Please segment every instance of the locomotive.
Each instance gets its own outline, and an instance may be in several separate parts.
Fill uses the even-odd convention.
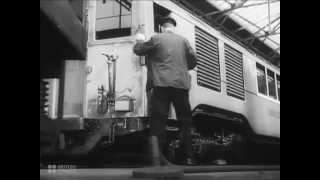
[[[196,51],[198,62],[196,68],[189,72],[192,79],[190,93],[190,100],[193,118],[192,139],[194,151],[200,163],[209,163],[216,159],[223,158],[235,162],[240,162],[250,154],[258,152],[249,148],[255,146],[264,153],[258,155],[267,157],[265,147],[272,147],[272,156],[276,155],[277,160],[280,146],[280,68],[255,53],[220,30],[214,27],[175,1],[169,1],[155,0],[151,1],[129,0],[98,0],[94,1],[83,1],[82,8],[82,23],[85,28],[85,60],[65,59],[57,77],[40,77],[40,117],[52,124],[59,129],[57,145],[53,154],[58,151],[67,154],[82,154],[117,151],[124,149],[131,151],[141,151],[139,144],[144,144],[143,138],[147,136],[149,116],[149,108],[148,99],[153,91],[146,91],[147,73],[146,62],[148,57],[140,57],[134,54],[132,49],[135,43],[134,36],[138,31],[149,38],[156,33],[160,32],[158,17],[169,15],[177,21],[176,33],[186,38]],[[171,108],[167,126],[168,140],[165,156],[174,163],[179,163],[181,146],[179,136],[179,123],[176,119],[174,108]]]

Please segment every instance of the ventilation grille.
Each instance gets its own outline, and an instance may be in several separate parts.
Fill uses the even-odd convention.
[[[221,88],[220,69],[219,58],[218,43],[218,39],[197,27],[196,28],[195,34],[196,42],[196,52],[198,61],[197,62],[197,81],[198,85],[214,90],[221,92]]]
[[[238,51],[226,44],[225,45],[225,58],[226,70],[227,90],[227,95],[243,100],[245,99],[244,89],[243,68],[243,62],[242,53]]]
[[[40,117],[47,117],[48,115],[47,109],[48,105],[47,105],[48,87],[47,87],[49,83],[40,79]]]

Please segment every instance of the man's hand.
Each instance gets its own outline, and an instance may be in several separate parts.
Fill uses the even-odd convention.
[[[145,35],[144,35],[140,33],[139,33],[135,35],[135,40],[138,42],[144,42],[146,39]]]

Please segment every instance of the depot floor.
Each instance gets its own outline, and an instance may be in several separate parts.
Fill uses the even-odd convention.
[[[143,180],[139,178],[132,178],[132,171],[135,169],[62,169],[58,170],[42,169],[40,172],[40,179],[53,180],[99,180],[103,179],[118,180]],[[264,179],[273,180],[280,179],[280,171],[252,171],[248,172],[220,172],[198,173],[185,173],[181,180],[195,180],[193,179],[202,180],[210,180],[214,179],[225,180],[257,180]]]

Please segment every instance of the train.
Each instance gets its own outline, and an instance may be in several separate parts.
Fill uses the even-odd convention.
[[[183,7],[175,1],[151,0],[97,0],[95,1],[81,1],[81,18],[85,33],[83,34],[85,54],[85,59],[64,59],[56,72],[56,76],[40,75],[40,122],[45,121],[58,129],[53,153],[62,152],[66,154],[86,154],[95,152],[118,151],[124,150],[133,151],[140,151],[138,144],[144,144],[143,138],[147,137],[150,105],[148,100],[152,92],[146,90],[147,76],[146,57],[137,56],[132,52],[135,41],[134,35],[139,32],[144,34],[148,38],[160,31],[158,18],[169,15],[176,20],[177,26],[174,31],[187,39],[195,50],[198,60],[196,68],[190,71],[191,81],[190,98],[193,120],[192,137],[193,147],[199,161],[204,163],[225,157],[229,161],[241,161],[248,152],[256,152],[245,147],[250,143],[262,148],[262,144],[277,149],[272,153],[278,160],[280,145],[280,68],[217,28],[205,21],[191,10]],[[171,107],[167,125],[168,143],[165,155],[171,162],[179,163],[181,147],[179,136],[179,123],[176,119],[173,106]]]

